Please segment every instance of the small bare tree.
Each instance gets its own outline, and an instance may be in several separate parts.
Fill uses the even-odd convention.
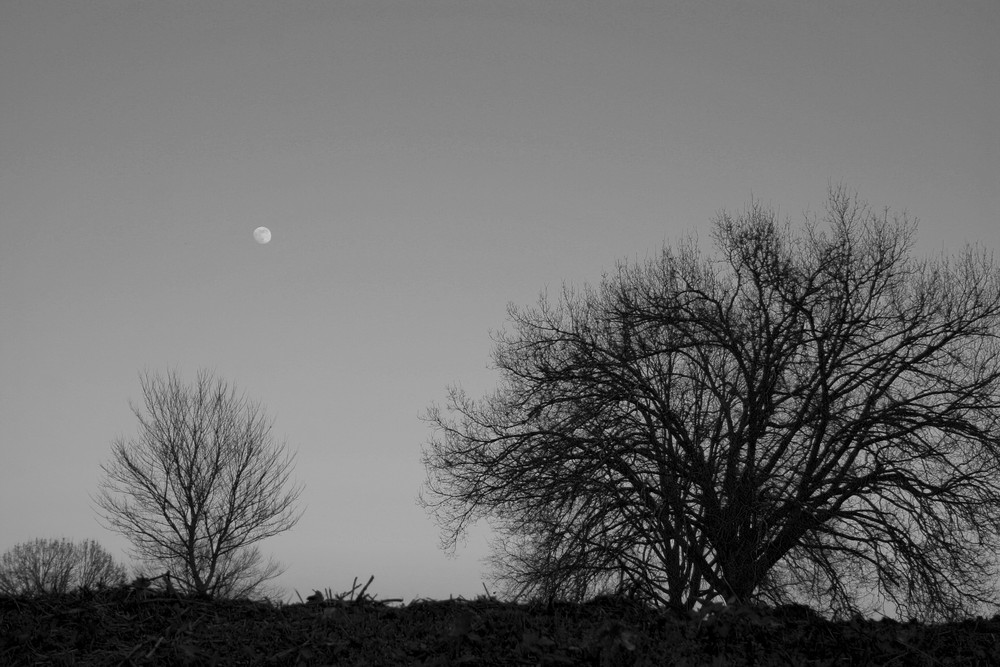
[[[30,542],[17,545],[0,556],[0,594],[15,596],[28,596],[52,594],[63,594],[78,588],[111,587],[124,584],[127,574],[125,568],[115,563],[112,557],[97,543],[88,539],[79,544],[63,539],[36,539]]]
[[[432,407],[427,416],[436,433],[424,451],[431,499],[420,498],[442,525],[444,547],[453,547],[471,521],[489,518],[501,537],[496,563],[509,593],[578,597],[613,585],[682,611],[706,600],[791,602],[793,593],[840,615],[871,609],[873,593],[921,617],[955,617],[995,602],[996,553],[1000,546],[1000,272],[991,254],[971,246],[954,257],[913,258],[916,226],[905,217],[872,210],[840,188],[830,192],[825,225],[810,219],[799,234],[758,204],[739,217],[721,215],[714,226],[718,255],[706,256],[693,241],[641,264],[621,266],[597,288],[566,289],[557,305],[543,298],[537,308],[510,308],[511,330],[499,334],[493,360],[502,377],[498,390],[478,400],[452,388],[446,409]]]
[[[232,598],[262,595],[262,585],[283,572],[277,563],[262,564],[256,543],[292,528],[300,517],[293,509],[302,487],[286,490],[293,459],[272,439],[270,426],[260,405],[237,395],[235,387],[201,370],[194,386],[184,386],[174,371],[163,377],[144,374],[140,378],[146,409],[132,408],[141,425],[137,437],[113,441],[111,462],[101,466],[105,474],[96,502],[110,526],[131,541],[136,557],[152,569],[169,571],[180,592],[202,596]]]

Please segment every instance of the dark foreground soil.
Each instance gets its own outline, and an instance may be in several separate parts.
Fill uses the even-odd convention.
[[[476,600],[415,601],[401,608],[368,599],[289,605],[244,601],[209,601],[117,591],[35,599],[0,598],[0,665],[597,665],[1000,665],[1000,617],[933,626],[869,621],[829,622],[814,617],[786,618],[764,609],[728,607],[682,619],[624,601],[548,607],[502,603],[484,597]]]

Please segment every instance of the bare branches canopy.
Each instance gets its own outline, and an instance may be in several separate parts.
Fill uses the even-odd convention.
[[[97,543],[88,539],[79,544],[67,540],[36,539],[30,542],[17,545],[0,556],[0,594],[15,596],[29,596],[67,593],[78,588],[90,589],[102,586],[113,587],[123,584],[127,575],[124,567],[114,562],[113,558]]]
[[[293,508],[302,488],[287,489],[293,459],[271,437],[271,425],[260,406],[236,394],[236,388],[202,370],[192,386],[183,385],[175,372],[164,377],[146,374],[141,379],[145,410],[132,406],[140,427],[134,438],[114,440],[111,461],[101,466],[104,474],[97,503],[110,527],[128,537],[138,558],[152,567],[169,570],[180,591],[214,597],[247,597],[261,594],[263,583],[281,574],[277,563],[263,564],[256,543],[292,528],[300,517]]]
[[[990,254],[974,247],[952,257],[921,259],[912,255],[916,226],[905,217],[876,212],[838,188],[830,193],[825,217],[794,230],[756,203],[738,218],[723,214],[714,223],[715,256],[704,255],[692,241],[639,265],[622,265],[597,288],[565,289],[556,304],[544,298],[533,308],[509,308],[509,329],[497,336],[493,361],[502,378],[496,392],[478,400],[452,388],[445,408],[432,407],[427,417],[436,433],[424,449],[428,490],[421,500],[442,525],[444,546],[452,546],[471,522],[488,517],[502,536],[494,560],[510,594],[578,597],[612,587],[683,610],[709,598],[786,602],[804,598],[843,616],[885,598],[915,615],[953,616],[996,599],[991,590],[1000,524],[1000,274]]]

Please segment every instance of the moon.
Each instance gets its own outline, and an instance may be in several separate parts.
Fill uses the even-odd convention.
[[[261,226],[255,229],[253,233],[254,238],[258,244],[267,244],[271,239],[271,234],[270,230],[266,227]]]

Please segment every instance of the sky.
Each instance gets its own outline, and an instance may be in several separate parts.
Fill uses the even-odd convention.
[[[712,220],[722,211],[738,213],[755,197],[797,224],[806,211],[821,212],[829,185],[843,184],[876,207],[888,206],[918,219],[921,252],[955,251],[972,242],[1000,250],[1000,6],[995,0],[853,2],[809,0],[688,2],[451,0],[327,2],[1,0],[0,22],[0,552],[37,537],[96,540],[126,564],[128,542],[101,525],[93,501],[113,439],[137,432],[129,403],[141,400],[139,372],[176,370],[188,382],[203,367],[234,383],[274,418],[274,435],[296,453],[293,479],[304,486],[299,524],[260,547],[288,568],[274,583],[291,599],[325,587],[339,593],[375,575],[369,592],[381,599],[476,597],[488,580],[489,526],[480,523],[450,558],[439,546],[439,527],[415,501],[425,479],[420,449],[434,433],[419,417],[455,383],[478,396],[496,387],[490,333],[504,328],[507,304],[531,305],[544,290],[597,281],[621,259],[642,259],[693,233],[708,244]],[[254,243],[258,226],[271,228],[271,243]]]

